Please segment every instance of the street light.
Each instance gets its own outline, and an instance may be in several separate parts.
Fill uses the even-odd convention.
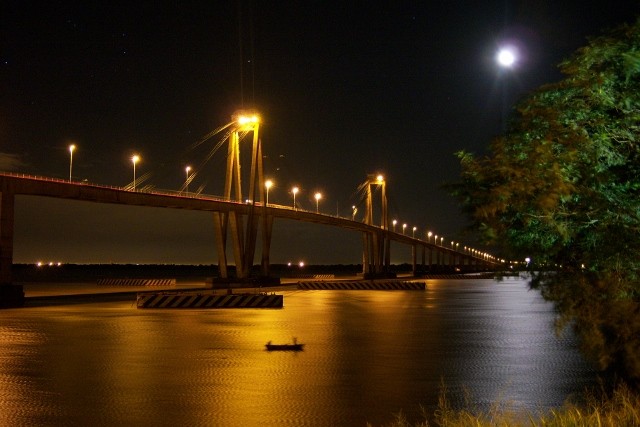
[[[443,241],[444,237],[439,238],[441,239],[441,246],[443,246]]]
[[[316,192],[314,196],[314,197],[316,201],[316,213],[319,213],[319,200],[322,198],[322,194],[320,192]]]
[[[77,147],[73,144],[72,143],[69,147],[70,156],[69,175],[69,182],[71,182],[72,178],[72,167],[73,157],[73,153],[76,148]]]
[[[136,189],[136,164],[140,161],[140,157],[137,155],[133,155],[131,158],[131,160],[133,164],[133,191],[137,190]]]
[[[293,195],[293,208],[295,211],[296,207],[296,195],[299,191],[299,188],[295,186],[294,186],[291,191]]]
[[[415,225],[412,230],[412,238],[415,238],[415,232],[417,229],[417,228]]]
[[[190,166],[186,166],[185,170],[186,174],[186,180],[185,182],[186,192],[187,197],[189,193],[188,189],[189,181],[189,172],[191,171],[191,167]]]
[[[269,200],[269,190],[273,185],[273,181],[269,180],[268,179],[265,183],[266,193],[266,202],[265,206],[268,206]]]
[[[394,234],[396,230],[395,228],[397,223],[397,220],[395,219],[393,220],[392,221],[393,230]]]
[[[404,236],[405,232],[407,225],[405,222],[402,226],[403,234]]]
[[[430,239],[433,234],[431,231],[428,231],[427,235],[428,239],[428,244],[430,241]]]
[[[355,216],[357,212],[358,209],[357,208],[355,205],[352,205],[352,221],[355,221]]]

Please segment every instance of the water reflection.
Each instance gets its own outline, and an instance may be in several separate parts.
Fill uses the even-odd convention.
[[[442,379],[446,382],[454,402],[461,402],[466,388],[477,406],[484,407],[498,400],[511,401],[531,409],[559,406],[570,392],[579,391],[593,376],[577,353],[573,339],[557,339],[552,331],[553,309],[520,281],[497,282],[485,281],[429,281],[427,292],[333,291],[286,291],[284,310],[137,310],[129,303],[103,303],[0,311],[0,425],[52,425],[57,424],[96,425],[280,425],[347,426],[386,423],[400,410],[415,420],[421,404],[433,411]],[[290,342],[293,336],[306,344],[304,352],[265,352],[265,342]]]

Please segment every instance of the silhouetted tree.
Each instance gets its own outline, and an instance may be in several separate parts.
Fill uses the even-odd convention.
[[[485,240],[502,248],[505,257],[516,259],[531,257],[537,266],[546,266],[554,271],[536,272],[532,283],[541,289],[544,296],[556,302],[561,316],[561,325],[571,321],[578,333],[584,350],[601,369],[612,370],[637,384],[640,379],[640,32],[640,19],[631,25],[623,25],[592,39],[559,66],[565,77],[562,81],[541,87],[518,105],[505,134],[491,142],[488,156],[478,158],[467,152],[457,153],[462,165],[461,181],[451,187],[476,230],[480,230]]]

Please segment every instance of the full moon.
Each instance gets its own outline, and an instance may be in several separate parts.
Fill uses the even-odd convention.
[[[497,62],[502,66],[506,67],[510,67],[514,64],[516,60],[516,56],[514,52],[512,50],[504,48],[499,51],[496,56]]]

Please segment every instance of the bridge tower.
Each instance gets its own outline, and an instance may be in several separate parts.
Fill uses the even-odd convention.
[[[12,283],[13,243],[15,208],[15,192],[12,185],[3,181],[0,187],[0,308],[16,307],[20,307],[24,305],[24,296],[23,285]]]
[[[226,252],[227,235],[230,234],[237,278],[244,279],[249,277],[253,263],[256,246],[259,218],[262,218],[262,253],[261,272],[264,277],[269,275],[269,257],[273,220],[273,216],[267,214],[265,195],[262,148],[259,136],[260,118],[255,112],[238,112],[232,117],[233,123],[228,142],[228,149],[224,195],[226,199],[240,203],[245,203],[242,192],[240,156],[240,143],[244,136],[251,132],[253,136],[252,141],[251,167],[249,179],[249,188],[246,200],[248,211],[247,216],[236,211],[222,212],[214,212],[214,229],[216,238],[220,276],[228,279],[228,266]],[[261,203],[261,207],[255,205],[258,199]]]
[[[372,187],[375,186],[380,189],[381,195],[381,222],[379,231],[368,231],[363,234],[363,273],[365,276],[376,276],[388,272],[390,264],[390,252],[389,225],[387,209],[386,184],[383,175],[369,175],[367,180],[364,185],[366,186],[366,209],[364,223],[370,225],[374,226],[373,213],[373,204]]]

